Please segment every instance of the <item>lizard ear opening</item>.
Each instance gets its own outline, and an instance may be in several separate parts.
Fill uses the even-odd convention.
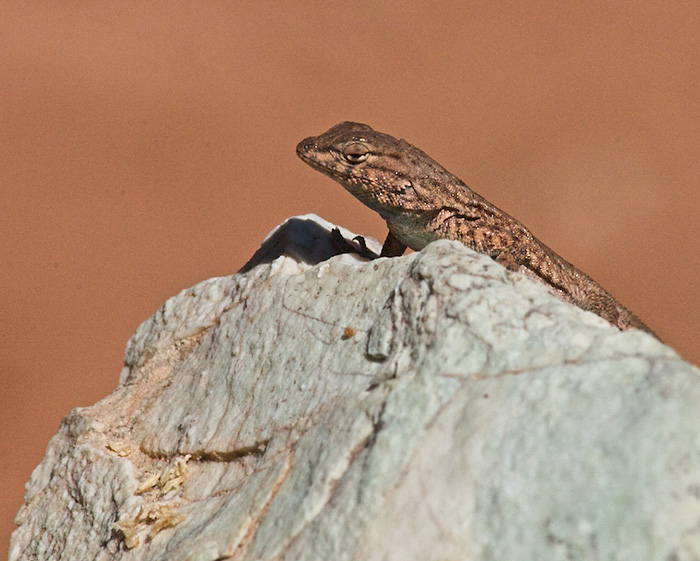
[[[354,142],[345,146],[342,151],[343,158],[349,163],[353,165],[364,162],[369,157],[369,148],[364,143],[358,142]]]

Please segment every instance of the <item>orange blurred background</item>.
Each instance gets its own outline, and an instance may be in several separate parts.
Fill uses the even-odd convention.
[[[0,488],[0,551],[6,551],[25,484],[62,419],[73,407],[90,405],[115,388],[127,337],[171,295],[206,278],[237,272],[269,230],[287,217],[311,211],[355,231],[383,239],[386,229],[381,220],[329,179],[305,166],[295,155],[296,142],[344,120],[358,120],[418,145],[484,196],[524,222],[543,241],[598,280],[690,362],[700,363],[700,188],[700,2],[456,2],[449,4],[390,2],[334,2],[2,3],[0,10],[0,264],[2,358]]]

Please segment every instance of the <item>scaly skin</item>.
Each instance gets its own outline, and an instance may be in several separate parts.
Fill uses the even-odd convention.
[[[639,329],[656,336],[641,320],[624,307],[594,280],[542,243],[521,223],[473,191],[463,182],[419,149],[405,141],[376,131],[364,124],[343,121],[320,136],[304,139],[297,147],[297,153],[304,162],[332,178],[387,222],[389,233],[380,256],[399,256],[409,247],[417,252],[434,240],[443,239],[459,241],[474,250],[490,256],[509,270],[522,272],[544,283],[563,299],[585,310],[593,312],[621,329]]]

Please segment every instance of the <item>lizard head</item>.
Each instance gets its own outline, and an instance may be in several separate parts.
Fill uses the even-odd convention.
[[[308,138],[299,143],[296,149],[298,156],[309,165],[327,175],[342,185],[353,195],[386,219],[399,209],[404,213],[412,211],[433,211],[440,202],[439,190],[435,192],[435,184],[442,180],[442,174],[449,173],[424,153],[407,142],[376,131],[364,124],[351,122],[341,122],[321,135]]]

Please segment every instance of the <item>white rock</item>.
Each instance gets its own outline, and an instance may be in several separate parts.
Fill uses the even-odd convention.
[[[77,409],[66,418],[31,478],[12,541],[10,559],[267,560],[522,560],[608,559],[638,561],[700,559],[700,372],[645,332],[623,332],[549,294],[545,288],[456,243],[443,241],[404,257],[367,262],[352,255],[333,256],[328,223],[311,215],[288,220],[271,234],[241,274],[205,281],[168,300],[130,339],[118,389],[92,407]]]

